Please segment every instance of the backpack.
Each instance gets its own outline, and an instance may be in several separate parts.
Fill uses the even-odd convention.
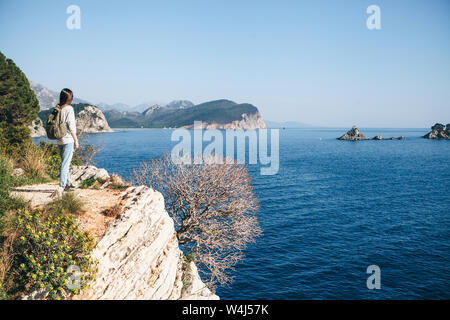
[[[49,116],[46,123],[46,129],[47,137],[52,140],[59,139],[63,138],[67,133],[67,129],[66,124],[62,121],[61,116],[61,112],[64,107],[57,105]]]

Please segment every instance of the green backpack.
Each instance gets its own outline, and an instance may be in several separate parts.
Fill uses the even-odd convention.
[[[63,138],[67,133],[67,129],[66,124],[62,121],[61,117],[61,113],[62,109],[66,106],[60,107],[62,106],[57,105],[53,110],[48,119],[46,123],[46,129],[47,137],[52,140],[59,139]]]

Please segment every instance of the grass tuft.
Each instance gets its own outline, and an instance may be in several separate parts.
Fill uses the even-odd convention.
[[[190,252],[189,254],[185,254],[183,255],[182,276],[182,285],[183,283],[182,291],[186,290],[192,283],[192,273],[190,264],[194,259],[193,255]]]
[[[64,192],[61,198],[56,199],[49,203],[45,207],[45,211],[50,212],[61,212],[75,215],[84,212],[84,202],[72,192]]]

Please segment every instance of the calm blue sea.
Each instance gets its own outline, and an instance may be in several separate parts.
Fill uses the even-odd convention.
[[[259,218],[265,234],[247,249],[245,261],[237,266],[233,286],[217,290],[222,299],[387,299],[450,298],[450,141],[438,141],[421,139],[428,129],[360,129],[368,136],[407,136],[404,141],[368,141],[352,142],[335,140],[348,129],[292,129],[280,130],[280,171],[275,176],[261,176],[257,167],[251,166],[253,181],[261,207]],[[170,150],[175,143],[170,141],[171,130],[125,130],[114,133],[90,135],[87,142],[101,146],[96,165],[129,178],[131,168],[138,166],[141,161],[157,157]],[[378,265],[381,269],[381,290],[368,290],[366,286],[368,265]]]

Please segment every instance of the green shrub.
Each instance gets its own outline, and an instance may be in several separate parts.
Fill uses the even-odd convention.
[[[183,270],[182,277],[182,282],[183,286],[182,290],[186,289],[188,287],[192,284],[192,275],[190,263],[194,260],[194,255],[191,253],[187,254],[183,254],[183,259],[182,272]]]
[[[97,178],[91,177],[90,178],[83,180],[80,185],[79,188],[84,189],[90,188],[95,189],[99,189],[106,181],[101,178]]]
[[[128,188],[129,186],[125,184],[112,184],[110,187],[111,189],[116,190],[124,190]]]
[[[7,203],[9,200],[9,190],[13,183],[13,179],[11,175],[11,169],[8,164],[7,159],[3,157],[0,157],[0,217],[4,215],[4,213],[7,209]]]
[[[15,64],[11,59],[6,58],[4,54],[0,52],[0,146],[0,151],[12,154],[21,149],[30,139],[30,131],[28,127],[37,116],[39,109],[39,103],[34,92],[30,87],[30,85],[24,73]]]
[[[11,173],[12,169],[8,160],[6,157],[0,155],[0,218],[9,210],[25,209],[29,206],[28,202],[19,197],[14,197],[10,195],[10,189],[18,184],[18,178],[13,177]],[[0,232],[1,230],[2,221],[0,219]]]
[[[11,196],[10,189],[17,184],[17,178],[13,177],[11,173],[12,169],[9,159],[4,156],[0,155],[0,240],[2,239],[3,231],[5,222],[3,218],[9,210],[28,209],[30,204],[21,197]]]
[[[72,192],[64,192],[61,198],[56,199],[46,205],[45,209],[49,212],[64,212],[70,214],[77,214],[83,211],[84,204],[83,201]]]
[[[26,177],[37,179],[42,178],[48,178],[47,174],[46,165],[46,160],[48,156],[48,152],[47,148],[42,148],[36,145],[31,142],[24,145],[20,152],[20,165],[25,172]]]
[[[57,144],[47,141],[40,141],[39,146],[40,149],[45,150],[45,157],[44,162],[45,160],[46,171],[49,177],[54,180],[58,178],[60,173],[61,159],[59,153],[59,149]]]
[[[17,187],[21,186],[38,184],[50,182],[51,180],[48,178],[40,177],[35,175],[31,176],[28,176],[24,175],[22,176],[13,178],[13,187]]]
[[[59,178],[60,172],[61,163],[61,159],[59,155],[52,155],[48,157],[47,162],[47,172],[51,179],[55,180]]]
[[[92,177],[90,177],[82,181],[79,187],[79,188],[84,189],[86,189],[92,186],[96,181],[96,179]]]
[[[63,299],[73,295],[79,294],[80,290],[86,288],[89,282],[95,278],[95,264],[91,256],[94,242],[91,236],[86,232],[80,231],[74,219],[67,215],[62,211],[44,216],[40,210],[31,212],[25,211],[18,211],[15,221],[15,226],[18,233],[13,245],[14,251],[14,260],[10,271],[7,277],[7,282],[10,287],[5,290],[12,297],[38,290],[45,290],[48,294],[48,299]],[[80,275],[78,287],[74,288],[75,278],[70,271],[71,265],[79,268]]]
[[[22,210],[29,209],[30,207],[30,202],[24,199],[22,195],[17,196],[13,195],[9,195],[5,203],[5,211],[10,210],[17,210],[21,209]],[[1,225],[1,220],[0,222],[0,227]],[[1,232],[1,227],[0,230]]]

